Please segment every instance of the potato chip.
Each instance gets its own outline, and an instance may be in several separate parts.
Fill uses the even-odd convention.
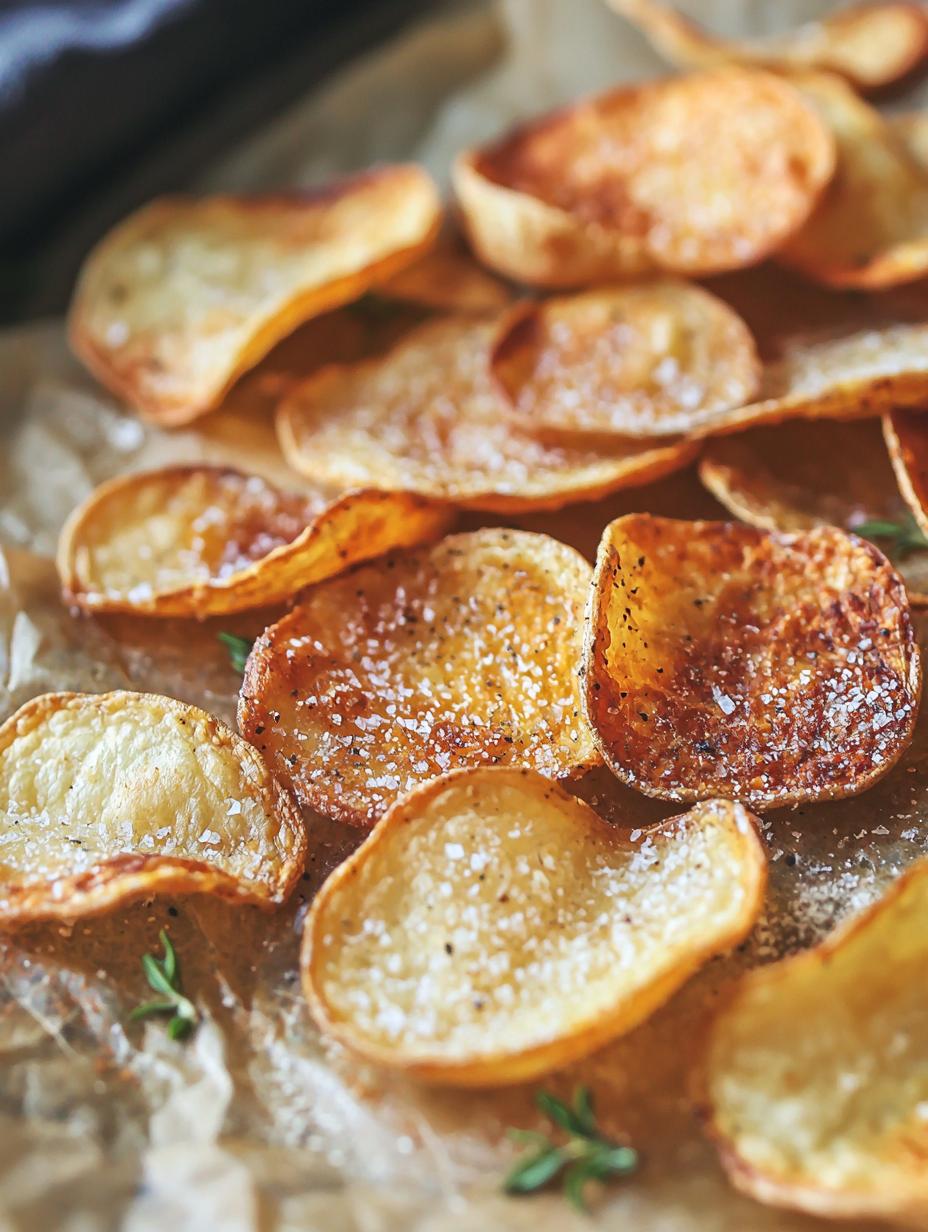
[[[563,1066],[642,1022],[711,956],[731,947],[749,931],[762,905],[767,862],[752,816],[738,804],[712,800],[631,839],[601,819],[589,806],[528,769],[467,769],[430,781],[396,802],[362,846],[324,884],[307,919],[302,959],[304,987],[319,1026],[368,1058],[427,1080],[466,1086],[517,1083]]]
[[[806,226],[787,242],[777,258],[828,286],[852,288],[882,288],[928,276],[928,172],[877,111],[868,105],[839,77],[811,74],[796,79],[805,97],[816,107],[833,132],[838,153],[834,179]]]
[[[0,727],[0,808],[4,830],[3,864],[0,868],[0,923],[6,926],[34,920],[83,916],[102,912],[129,900],[161,893],[207,892],[242,902],[274,903],[283,901],[302,872],[306,840],[301,816],[289,796],[271,777],[260,755],[218,720],[195,707],[155,694],[115,692],[101,694],[59,693],[35,697]]]
[[[526,283],[563,287],[580,286],[659,270],[703,274],[752,265],[776,249],[805,222],[834,169],[834,144],[827,127],[789,82],[761,70],[732,67],[614,90],[530,123],[492,145],[460,154],[454,169],[454,184],[472,245],[480,259],[502,273]]]
[[[902,142],[909,156],[915,160],[923,170],[928,171],[928,110],[918,111],[886,116],[885,120],[896,139]]]
[[[434,185],[422,169],[410,165],[380,168],[317,191],[250,198],[161,199],[138,211],[103,239],[84,265],[70,314],[71,341],[76,353],[106,386],[160,424],[185,424],[216,405],[230,385],[303,321],[353,299],[416,257],[434,238],[440,219],[440,205]]]
[[[928,413],[898,410],[886,416],[883,422],[886,441],[900,490],[923,534],[928,534]]]
[[[634,513],[614,521],[605,529],[596,564],[585,655],[584,703],[605,760],[619,779],[647,794],[681,801],[722,795],[757,807],[845,797],[863,791],[891,768],[911,741],[921,689],[920,660],[904,585],[876,547],[832,527],[789,536],[735,524],[678,521]]]
[[[928,1226],[928,1175],[924,1166],[928,1144],[928,994],[924,977],[928,954],[928,861],[921,861],[895,880],[881,900],[812,949],[745,976],[713,1024],[699,1082],[704,1115],[733,1185],[761,1201],[832,1218],[877,1219],[920,1229]]]
[[[385,298],[438,311],[483,314],[504,308],[512,300],[512,293],[502,282],[481,267],[473,258],[460,237],[452,235],[444,237],[416,261],[378,285],[375,292]]]
[[[905,582],[911,603],[928,605],[928,550],[918,548],[910,531],[909,512],[898,487],[877,419],[840,422],[822,420],[796,421],[770,427],[760,427],[709,442],[699,461],[699,474],[703,483],[722,505],[743,521],[765,530],[797,532],[831,524],[875,539]]]
[[[759,387],[760,364],[752,337],[744,323],[725,303],[698,287],[673,279],[660,279],[635,285],[522,304],[507,319],[491,356],[492,373],[520,415],[536,430],[615,433],[633,437],[651,437],[707,430],[718,417],[752,400]]]
[[[257,640],[245,672],[239,704],[239,729],[265,754],[302,803],[350,824],[371,825],[399,795],[429,778],[463,766],[509,764],[529,766],[552,778],[576,774],[600,760],[580,708],[579,668],[582,642],[582,618],[591,579],[591,566],[572,549],[542,534],[489,529],[449,537],[432,547],[391,557],[312,588],[296,607]]]
[[[466,507],[499,512],[555,508],[647,482],[689,464],[698,448],[689,442],[618,440],[594,444],[546,443],[517,422],[489,374],[489,353],[497,332],[494,320],[458,316],[427,322],[381,359],[325,369],[298,388],[278,409],[277,424],[283,451],[291,466],[318,481],[344,487],[376,487],[411,491]]]
[[[877,89],[896,82],[914,70],[928,55],[928,17],[920,5],[913,3],[865,3],[842,9],[779,35],[745,40],[726,39],[712,34],[660,0],[606,0],[612,9],[634,23],[646,36],[658,52],[672,64],[686,68],[707,68],[726,63],[751,63],[773,68],[822,69],[839,73],[862,90]]]
[[[160,616],[187,615],[201,617],[279,603],[303,588],[398,547],[410,546],[441,534],[451,521],[451,509],[409,494],[374,491],[351,492],[333,501],[322,496],[282,492],[259,477],[230,469],[190,466],[120,476],[101,485],[71,516],[60,538],[58,566],[64,590],[77,605],[90,610],[143,612]]]

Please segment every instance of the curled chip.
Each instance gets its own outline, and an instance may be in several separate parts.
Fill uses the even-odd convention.
[[[494,144],[458,156],[453,182],[476,255],[496,270],[527,283],[561,287],[578,286],[660,270],[703,274],[752,265],[780,247],[806,220],[834,170],[834,143],[824,123],[789,82],[761,70],[733,67],[611,91],[532,122]]]
[[[362,846],[324,884],[307,919],[302,958],[304,989],[320,1028],[377,1063],[404,1069],[418,1078],[463,1086],[515,1083],[561,1067],[642,1022],[711,956],[732,947],[750,930],[763,902],[767,863],[752,816],[737,804],[712,800],[637,836],[636,842],[601,819],[590,807],[530,770],[502,768],[459,771],[431,781],[396,802]]]
[[[831,524],[875,540],[905,581],[911,603],[928,604],[928,542],[919,547],[884,444],[878,419],[850,421],[806,420],[759,428],[709,441],[699,461],[699,477],[721,504],[742,521],[765,530],[797,532]]]
[[[924,412],[897,410],[884,417],[883,423],[886,442],[900,489],[923,535],[928,535],[928,415]]]
[[[582,640],[582,618],[590,583],[591,567],[577,552],[545,535],[492,529],[452,536],[429,548],[387,558],[316,587],[257,641],[246,668],[239,704],[239,728],[261,750],[303,803],[341,821],[370,826],[401,793],[430,778],[459,767],[504,764],[527,765],[550,777],[571,776],[600,761],[580,708],[579,668]]]
[[[387,167],[350,178],[319,191],[250,198],[160,199],[134,214],[103,239],[84,265],[70,315],[71,340],[76,353],[105,385],[158,423],[185,424],[218,404],[230,384],[303,321],[353,299],[413,259],[434,238],[441,216],[436,188],[423,170],[410,165]]]
[[[0,727],[0,813],[3,819],[4,851],[0,882],[0,921],[5,925],[99,913],[128,900],[160,893],[208,892],[241,902],[276,903],[286,898],[303,869],[306,838],[301,816],[287,793],[272,779],[260,755],[218,720],[196,708],[152,693],[113,692],[99,695],[72,693],[45,694],[27,703]]]
[[[495,321],[458,316],[425,323],[382,358],[325,369],[304,383],[278,407],[277,424],[283,452],[292,467],[324,484],[407,490],[467,507],[499,512],[555,508],[646,482],[687,465],[698,450],[692,442],[619,440],[589,445],[543,441],[518,422],[489,374],[489,353],[497,332]]]
[[[796,79],[803,93],[832,129],[836,141],[837,161],[834,180],[806,225],[784,247],[778,259],[826,285],[849,288],[882,288],[928,276],[928,171],[913,153],[910,144],[838,77],[812,73]]]
[[[829,70],[840,74],[862,90],[878,89],[896,82],[915,69],[928,55],[928,17],[920,4],[884,2],[854,5],[777,36],[747,40],[728,40],[712,34],[660,0],[606,0],[611,8],[637,25],[663,57],[675,65],[688,68],[707,68],[726,63],[753,63],[773,68]]]
[[[135,611],[164,616],[206,616],[274,604],[292,596],[298,590],[386,552],[435,537],[449,526],[451,510],[411,494],[374,491],[351,492],[337,499],[282,492],[259,477],[230,469],[190,466],[121,476],[103,484],[75,511],[62,531],[57,565],[65,593],[82,608],[107,611]]]
[[[438,311],[482,314],[505,308],[512,298],[512,294],[502,282],[482,268],[473,258],[459,236],[445,236],[414,263],[399,271],[376,288],[378,294],[388,299]]]
[[[702,1111],[734,1186],[761,1201],[822,1216],[882,1220],[914,1228],[928,1226],[928,1046],[924,1024],[928,1015],[928,996],[924,974],[928,958],[928,862],[921,861],[895,880],[882,898],[857,918],[848,921],[817,947],[747,975],[713,1023],[698,1083]]]
[[[493,374],[518,412],[537,430],[616,433],[632,437],[649,437],[705,431],[732,410],[752,400],[759,387],[760,363],[748,328],[727,304],[700,288],[678,280],[660,279],[635,285],[518,305],[504,325],[491,357]]]
[[[921,688],[920,660],[904,585],[876,547],[832,527],[789,536],[735,524],[679,521],[635,514],[617,519],[606,528],[598,554],[585,651],[584,703],[604,758],[619,779],[649,795],[682,801],[722,796],[761,806],[840,798],[859,793],[888,772],[911,741]]]

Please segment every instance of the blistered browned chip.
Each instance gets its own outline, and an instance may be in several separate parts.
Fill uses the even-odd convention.
[[[489,353],[497,331],[493,320],[452,317],[426,323],[381,359],[325,369],[296,390],[278,409],[278,430],[285,455],[292,466],[319,481],[336,485],[401,489],[479,509],[501,511],[554,508],[646,482],[688,464],[697,448],[686,441],[651,442],[624,439],[592,446],[544,441],[517,422],[489,372]]]
[[[73,693],[47,694],[30,701],[0,727],[0,809],[5,837],[0,872],[0,922],[7,925],[40,919],[81,916],[101,912],[127,900],[157,893],[208,892],[240,901],[279,902],[285,898],[302,871],[306,840],[301,816],[286,792],[275,783],[258,753],[216,719],[197,708],[154,694],[115,692],[97,695]]]
[[[428,778],[462,766],[513,764],[532,767],[551,777],[571,775],[598,761],[589,729],[580,712],[579,670],[583,613],[591,577],[590,566],[578,553],[548,536],[515,531],[486,530],[448,537],[433,547],[389,557],[311,589],[296,607],[258,640],[247,665],[240,698],[239,728],[268,758],[273,769],[291,782],[300,801],[332,817],[359,825],[371,825],[398,796]]]
[[[863,90],[876,89],[896,82],[917,67],[928,53],[928,17],[920,4],[884,2],[856,4],[778,35],[747,40],[726,39],[712,34],[661,0],[606,0],[610,7],[636,24],[667,61],[682,67],[706,68],[725,63],[753,63],[775,68],[816,68],[837,72]]]
[[[358,297],[372,285],[415,258],[433,238],[441,216],[436,187],[422,170],[412,165],[381,168],[316,191],[260,197],[164,198],[135,213],[102,240],[83,267],[70,316],[71,340],[78,355],[104,384],[159,423],[186,423],[216,405],[229,386],[301,322]]]
[[[618,89],[532,122],[490,146],[462,153],[454,168],[454,183],[472,244],[480,258],[499,271],[524,282],[554,286],[577,286],[658,270],[705,274],[754,264],[783,244],[806,220],[834,169],[834,145],[825,125],[789,82],[758,69],[723,68],[710,72]]]
[[[762,905],[767,861],[752,818],[740,805],[711,800],[652,829],[629,836],[604,822],[589,806],[528,769],[463,770],[431,781],[396,802],[360,849],[330,877],[315,900],[306,926],[302,959],[305,991],[319,1026],[365,1056],[423,1079],[467,1086],[518,1082],[554,1070],[640,1023],[713,954],[729,949],[748,932]]]
[[[809,74],[797,79],[806,98],[816,107],[833,132],[838,152],[834,179],[808,222],[784,247],[779,256],[784,262],[829,286],[855,288],[881,288],[928,276],[928,172],[882,116],[865,102],[845,82],[834,76]]]
[[[921,687],[920,661],[904,585],[875,546],[832,527],[789,536],[736,524],[679,521],[635,514],[617,519],[606,528],[597,559],[585,655],[584,702],[603,755],[617,777],[647,794],[682,801],[723,795],[757,806],[846,797],[863,791],[890,769],[911,741]]]
[[[793,533],[831,524],[875,540],[905,581],[911,603],[928,604],[928,541],[922,545],[896,481],[877,419],[853,421],[800,420],[769,427],[761,427],[709,441],[699,461],[699,476],[710,492],[736,517],[759,528]]]
[[[416,261],[377,286],[377,293],[391,300],[410,303],[431,310],[466,313],[487,313],[503,308],[511,301],[513,295],[505,285],[476,262],[461,238],[453,235],[444,237]]]
[[[436,537],[451,521],[450,509],[411,494],[360,490],[335,499],[282,492],[259,477],[228,469],[191,466],[121,476],[103,484],[74,512],[62,532],[57,563],[64,590],[81,608],[201,617],[279,603],[303,587],[394,549]]]
[[[892,883],[883,898],[811,950],[753,972],[742,981],[713,1024],[698,1086],[703,1112],[731,1181],[741,1190],[766,1203],[834,1218],[884,1220],[914,1229],[928,1227],[928,1035],[928,992],[924,975],[928,959],[928,862],[921,861]]]
[[[730,306],[700,288],[678,280],[662,279],[625,287],[599,290],[519,306],[504,320],[490,360],[493,374],[520,415],[536,430],[618,433],[635,438],[706,431],[733,409],[751,401],[759,386],[760,365],[751,333]]]

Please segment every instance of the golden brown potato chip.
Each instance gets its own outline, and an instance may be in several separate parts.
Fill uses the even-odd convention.
[[[0,727],[0,807],[5,835],[0,868],[0,922],[7,926],[32,920],[92,915],[131,899],[162,893],[207,892],[244,902],[271,903],[283,901],[302,872],[306,841],[302,818],[289,796],[271,777],[260,755],[218,720],[196,708],[152,693],[114,692],[99,695],[72,693],[45,694],[27,703]]]
[[[420,168],[410,165],[375,169],[320,190],[251,198],[161,199],[136,212],[102,240],[83,267],[70,315],[71,342],[77,354],[105,385],[159,423],[186,423],[218,404],[230,384],[303,321],[353,299],[413,259],[434,238],[440,219],[440,205],[434,184]]]
[[[797,421],[765,427],[710,441],[699,460],[699,477],[721,504],[742,521],[765,530],[797,532],[831,524],[858,533],[877,542],[906,584],[911,603],[928,605],[928,544],[919,548],[906,504],[899,490],[877,419],[851,421]]]
[[[759,806],[838,798],[862,792],[890,769],[911,741],[920,695],[922,669],[904,585],[873,545],[831,527],[789,536],[735,524],[678,521],[636,513],[615,520],[605,529],[597,560],[585,653],[584,704],[606,761],[618,778],[648,795],[680,801],[722,796]]]
[[[698,1084],[703,1113],[734,1186],[761,1201],[832,1218],[879,1219],[914,1228],[928,1227],[928,1071],[926,966],[928,962],[928,861],[920,861],[896,879],[883,898],[814,948],[745,976],[713,1024]]]
[[[928,535],[928,413],[898,410],[884,417],[883,425],[886,442],[900,490],[923,535]]]
[[[491,356],[492,373],[513,405],[534,430],[616,433],[632,437],[651,437],[709,430],[718,418],[752,400],[759,387],[760,364],[750,331],[727,304],[700,288],[675,279],[660,279],[634,285],[519,305],[504,322]]]
[[[845,82],[833,75],[811,74],[796,78],[804,96],[816,107],[835,135],[837,159],[834,179],[807,224],[787,242],[777,257],[800,272],[829,286],[851,288],[882,288],[928,276],[928,172],[911,153],[907,145],[875,109],[866,104]]]
[[[776,249],[805,222],[834,169],[834,144],[827,127],[789,82],[761,70],[732,67],[614,90],[530,123],[488,147],[462,153],[454,166],[454,184],[472,245],[480,259],[506,275],[531,284],[571,287],[660,270],[687,273],[710,273],[754,264]]]
[[[515,1083],[561,1067],[643,1021],[712,955],[731,947],[749,931],[762,905],[766,875],[765,854],[751,815],[739,805],[712,800],[631,839],[602,820],[589,806],[530,770],[500,768],[459,771],[428,782],[396,802],[363,845],[324,883],[307,920],[302,960],[305,990],[319,1027],[377,1063],[404,1069],[418,1078],[465,1086]]]
[[[671,63],[684,68],[707,68],[726,63],[752,63],[774,68],[821,69],[837,72],[863,90],[880,88],[896,82],[914,70],[928,55],[928,17],[920,5],[913,3],[865,3],[842,9],[779,35],[747,40],[726,39],[712,34],[661,0],[606,0],[611,8],[637,25],[659,53]]]
[[[293,788],[300,801],[329,816],[357,825],[370,825],[404,792],[429,778],[463,766],[506,764],[530,766],[550,777],[573,775],[598,762],[590,730],[581,714],[579,677],[583,616],[592,569],[578,553],[546,535],[491,529],[449,537],[432,547],[391,557],[314,587],[295,608],[257,640],[245,672],[239,703],[239,728]]]
[[[512,293],[505,285],[476,262],[460,237],[447,235],[416,261],[377,286],[376,292],[383,297],[437,311],[481,314],[505,308],[512,298]]]
[[[921,110],[907,113],[885,116],[886,122],[896,138],[903,143],[908,153],[923,169],[928,170],[928,111]]]
[[[70,516],[59,542],[58,566],[64,592],[83,609],[203,617],[282,602],[303,587],[340,573],[357,563],[437,536],[450,525],[452,510],[412,494],[375,491],[352,492],[336,499],[283,492],[256,476],[229,469],[195,466],[124,475],[104,483]]]
[[[489,374],[489,353],[497,332],[494,321],[453,316],[424,324],[381,359],[325,369],[298,388],[278,409],[277,425],[283,450],[291,466],[318,481],[339,486],[377,487],[411,491],[466,507],[499,512],[555,508],[647,482],[689,464],[698,449],[692,442],[617,440],[587,445],[543,441],[519,424]]]

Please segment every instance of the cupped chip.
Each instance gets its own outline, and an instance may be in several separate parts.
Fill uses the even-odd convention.
[[[924,974],[928,958],[928,861],[922,860],[893,882],[882,898],[813,949],[746,975],[715,1019],[696,1084],[701,1110],[729,1177],[737,1188],[763,1202],[831,1218],[875,1219],[920,1229],[928,1228],[928,1030],[928,995]]]
[[[189,466],[121,476],[100,486],[71,516],[59,540],[58,567],[64,591],[79,607],[99,611],[130,611],[162,616],[209,616],[279,603],[309,585],[391,550],[435,538],[450,525],[452,510],[411,494],[360,490],[335,498],[283,492],[261,478],[230,469]]]
[[[552,778],[575,775],[600,761],[581,711],[579,676],[584,614],[592,568],[576,551],[545,535],[493,529],[450,536],[432,547],[390,556],[312,588],[294,609],[259,637],[247,664],[239,702],[239,727],[305,804],[339,820],[368,827],[404,792],[433,776],[461,767],[504,764],[529,766]]]
[[[834,170],[834,141],[824,122],[790,83],[761,69],[728,68],[625,87],[589,99],[524,125],[495,143],[459,154],[453,169],[454,186],[470,241],[478,257],[492,268],[525,283],[556,287],[576,287],[658,271],[704,274],[753,265],[776,250],[804,224]]]
[[[435,238],[442,214],[437,189],[424,171],[413,165],[395,165],[369,171],[316,190],[253,197],[163,198],[130,216],[100,242],[83,266],[69,317],[73,349],[103,384],[154,421],[170,425],[188,422],[217,405],[230,385],[303,321],[354,299],[416,258]]]
[[[71,918],[104,912],[126,901],[155,894],[206,892],[237,901],[270,904],[284,901],[303,870],[306,839],[302,818],[288,793],[272,778],[260,754],[211,715],[170,698],[133,692],[100,694],[60,693],[43,695],[27,703],[0,727],[0,812],[3,828],[3,857],[0,866],[0,923],[7,926],[51,918]]]
[[[893,766],[911,741],[920,696],[921,668],[905,586],[875,546],[832,527],[789,536],[737,524],[679,521],[635,514],[617,519],[605,529],[597,560],[585,648],[584,704],[604,758],[617,777],[646,794],[680,801],[722,796],[760,807],[845,797],[867,789]]]
[[[701,288],[676,279],[659,279],[623,287],[597,290],[518,306],[503,323],[491,356],[492,373],[519,414],[535,431],[615,433],[633,438],[704,432],[725,419],[730,411],[751,401],[760,386],[760,365],[754,341],[746,325],[728,305]]]
[[[742,40],[723,38],[709,32],[661,0],[605,0],[612,9],[635,24],[667,61],[682,68],[707,68],[726,63],[752,63],[772,68],[795,69],[821,69],[836,72],[864,91],[879,89],[897,82],[918,67],[928,54],[928,15],[920,4],[900,2],[863,3],[841,9],[781,34]]]
[[[350,365],[332,365],[300,386],[278,407],[277,426],[284,454],[292,467],[322,483],[406,490],[471,508],[499,512],[557,508],[644,483],[687,465],[696,456],[698,445],[684,440],[647,441],[623,439],[585,444],[545,441],[519,422],[490,375],[489,356],[498,331],[498,320],[455,316],[426,323],[381,358]]]
[[[711,956],[731,948],[749,931],[762,906],[766,877],[766,857],[751,814],[738,804],[713,800],[631,837],[603,821],[588,805],[531,771],[508,768],[459,771],[428,782],[395,803],[361,847],[324,884],[307,919],[302,952],[303,985],[320,1028],[367,1058],[425,1080],[464,1087],[522,1082],[563,1066],[641,1023]]]

